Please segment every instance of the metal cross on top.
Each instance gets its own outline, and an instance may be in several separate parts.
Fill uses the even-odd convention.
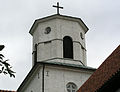
[[[57,2],[57,6],[53,5],[53,7],[57,8],[57,14],[61,14],[59,12],[59,9],[63,9],[64,8],[59,6],[59,2]]]

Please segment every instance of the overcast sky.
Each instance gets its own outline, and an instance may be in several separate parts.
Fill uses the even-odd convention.
[[[81,18],[87,26],[88,26],[89,30],[86,35],[87,53],[87,60],[88,66],[94,67],[97,68],[111,53],[120,43],[120,0],[0,0],[0,44],[6,45],[5,46],[4,50],[0,53],[3,53],[5,55],[6,59],[10,59],[9,63],[13,66],[13,68],[16,73],[16,78],[11,78],[2,74],[0,74],[0,89],[9,90],[16,90],[19,86],[29,71],[30,71],[32,62],[32,56],[31,58],[32,52],[32,37],[29,33],[29,31],[35,19],[41,18],[46,16],[51,15],[56,13],[56,9],[53,8],[52,5],[57,3],[55,2],[59,1],[61,3],[59,4],[65,8],[59,12],[61,12],[61,14]]]

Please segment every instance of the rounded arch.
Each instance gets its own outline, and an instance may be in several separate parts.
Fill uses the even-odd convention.
[[[73,59],[73,41],[71,37],[67,36],[66,35],[63,39],[63,56],[64,58],[68,58]]]

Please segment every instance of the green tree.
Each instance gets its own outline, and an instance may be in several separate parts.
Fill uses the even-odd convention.
[[[2,54],[0,54],[0,73],[2,73],[6,75],[7,74],[11,75],[10,76],[10,77],[14,77],[15,79],[15,72],[13,71],[11,65],[7,62],[10,60],[4,60],[4,55]]]

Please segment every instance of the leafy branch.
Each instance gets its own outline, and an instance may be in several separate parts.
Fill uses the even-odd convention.
[[[7,74],[11,75],[10,76],[10,77],[14,77],[15,78],[14,72],[15,74],[14,70],[13,72],[11,65],[6,61],[10,61],[8,60],[4,60],[3,57],[4,59],[4,55],[0,54],[0,73],[2,73],[6,75]]]

